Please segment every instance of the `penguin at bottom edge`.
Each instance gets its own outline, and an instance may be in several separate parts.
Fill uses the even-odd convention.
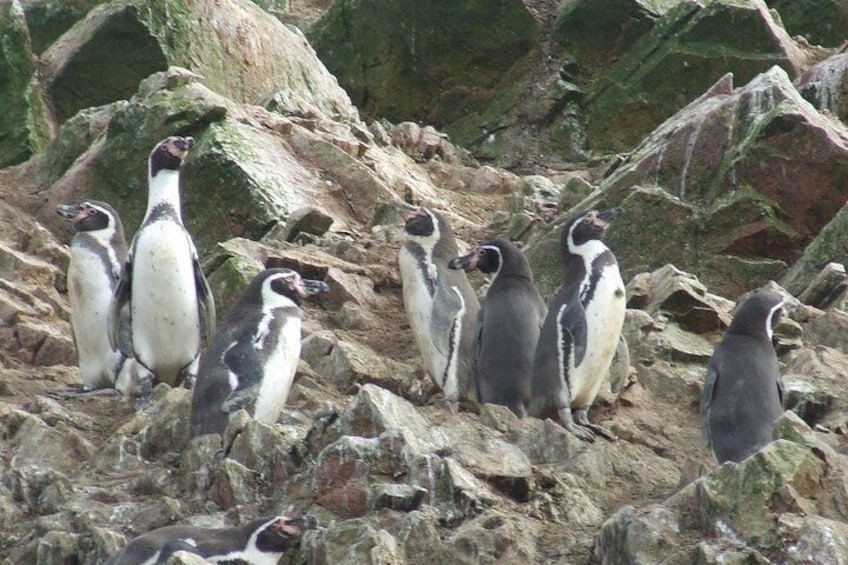
[[[747,298],[738,309],[720,344],[716,348],[708,363],[707,373],[700,404],[700,411],[703,435],[716,461],[720,464],[726,461],[739,462],[772,441],[772,430],[774,423],[783,412],[783,385],[777,355],[772,342],[773,332],[782,317],[786,315],[785,299],[777,294],[765,291],[756,291]]]
[[[224,432],[230,414],[244,408],[257,420],[271,424],[276,421],[288,397],[295,375],[300,354],[302,317],[301,300],[328,291],[329,287],[323,281],[304,279],[294,270],[275,268],[260,272],[246,288],[215,335],[209,348],[202,357],[192,397],[191,436]]]
[[[317,528],[317,520],[311,514],[295,518],[284,515],[259,518],[239,527],[211,529],[185,525],[166,526],[143,534],[135,538],[115,555],[106,561],[104,565],[135,565],[163,563],[162,556],[166,561],[168,556],[177,551],[185,551],[209,560],[244,563],[251,565],[275,565],[286,551],[298,543],[302,531]]]

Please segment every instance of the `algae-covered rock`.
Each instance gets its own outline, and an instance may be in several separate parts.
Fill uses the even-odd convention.
[[[827,58],[809,68],[797,81],[797,87],[803,96],[807,100],[818,109],[829,111],[844,122],[848,122],[848,53],[838,53]]]
[[[521,0],[496,0],[487,2],[415,0],[392,1],[382,0],[338,0],[310,32],[310,37],[323,62],[336,75],[357,106],[368,115],[387,118],[396,122],[413,119],[441,125],[452,121],[487,103],[495,94],[494,86],[503,73],[536,43],[538,26]]]
[[[792,0],[766,0],[769,7],[777,11],[784,26],[789,34],[804,36],[811,44],[829,47],[835,47],[841,45],[845,40],[848,27],[848,2],[844,0],[818,0],[813,2]]]
[[[706,3],[684,2],[665,13],[650,33],[635,43],[619,61],[600,76],[589,95],[589,138],[596,149],[627,150],[664,120],[705,90],[727,72],[732,72],[737,81],[745,82],[774,65],[779,65],[794,76],[800,73],[800,51],[776,21],[762,0],[743,2],[732,0],[720,0]]]
[[[33,51],[39,54],[45,51],[53,42],[87,14],[90,9],[108,0],[23,0],[21,1],[32,41]]]
[[[22,7],[18,0],[0,3],[0,110],[0,168],[22,162],[42,149],[49,139],[52,127],[48,117],[48,112],[41,97],[41,88],[36,76],[37,62],[33,50]]]
[[[725,531],[734,532],[738,538],[754,545],[772,546],[777,540],[776,516],[786,508],[814,509],[813,499],[821,487],[826,471],[826,466],[816,451],[806,446],[784,440],[776,440],[738,464],[729,462],[720,466],[710,475],[701,479],[696,483],[701,522],[707,531],[721,532]]]
[[[848,206],[842,206],[831,221],[825,225],[814,239],[806,248],[801,256],[790,268],[781,280],[781,285],[793,294],[798,295],[810,284],[815,276],[827,263],[834,262],[848,264]]]
[[[42,56],[44,76],[59,120],[63,121],[81,109],[129,98],[144,77],[172,66],[182,66],[202,75],[208,88],[238,102],[255,102],[275,96],[291,112],[355,118],[357,113],[335,80],[320,63],[305,39],[296,29],[287,27],[255,4],[233,0],[210,3],[203,0],[118,0],[98,6],[54,43]]]

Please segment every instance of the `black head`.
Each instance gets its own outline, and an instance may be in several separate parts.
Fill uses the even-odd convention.
[[[482,243],[468,255],[456,257],[449,262],[449,268],[457,270],[462,269],[469,271],[476,269],[496,277],[501,274],[530,276],[529,264],[521,251],[509,240],[502,238],[497,238]]]
[[[195,144],[194,138],[190,137],[171,136],[158,143],[151,152],[149,158],[150,176],[154,177],[162,170],[169,170],[176,171],[180,169],[189,151]]]
[[[282,268],[266,269],[256,277],[260,282],[263,304],[274,304],[284,297],[299,305],[302,299],[310,297],[328,291],[330,287],[323,281],[302,278],[295,270]]]
[[[420,208],[407,216],[406,215],[404,228],[407,233],[413,236],[425,238],[431,237],[435,233],[438,238],[437,232],[438,222],[436,215],[427,208]]]
[[[84,201],[78,204],[64,205],[59,205],[56,210],[59,215],[71,220],[73,227],[76,232],[89,232],[103,230],[110,228],[117,230],[121,230],[120,221],[114,209],[109,205],[105,203],[96,201]]]
[[[313,529],[317,527],[317,520],[312,514],[293,518],[285,515],[280,515],[257,524],[259,528],[255,543],[256,550],[263,553],[282,553],[297,543],[303,530]]]
[[[611,222],[621,216],[624,210],[620,206],[603,211],[593,210],[576,215],[567,222],[563,228],[563,235],[562,248],[572,253],[577,253],[576,248],[591,240],[601,240]]]
[[[727,331],[728,334],[736,334],[757,337],[761,337],[771,340],[774,329],[779,323],[781,318],[786,315],[785,299],[778,294],[766,291],[754,291],[739,307]]]

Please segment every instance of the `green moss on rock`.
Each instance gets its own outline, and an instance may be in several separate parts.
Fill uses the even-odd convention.
[[[848,207],[843,206],[836,215],[821,231],[812,242],[808,245],[800,259],[796,261],[781,280],[781,285],[789,291],[796,295],[800,294],[826,264],[830,262],[837,262],[848,266]]]
[[[846,29],[848,29],[848,1],[844,0],[765,0],[769,7],[777,10],[786,29],[791,36],[799,35],[804,36],[811,44],[829,47],[836,47],[842,44],[846,39]]]

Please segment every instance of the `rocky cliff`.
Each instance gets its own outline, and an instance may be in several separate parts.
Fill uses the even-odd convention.
[[[283,563],[844,563],[848,554],[848,384],[848,226],[848,139],[845,92],[844,2],[829,2],[834,18],[822,20],[807,3],[717,0],[712,2],[609,0],[494,2],[269,2],[180,0],[84,2],[14,0],[0,4],[0,514],[0,563],[100,563],[136,535],[174,522],[217,527],[284,510],[313,513],[320,522]],[[79,383],[65,285],[69,232],[55,212],[56,204],[94,197],[115,205],[131,237],[146,203],[146,157],[155,142],[174,133],[197,139],[183,172],[183,216],[197,243],[222,317],[249,279],[264,266],[287,266],[328,282],[331,291],[307,306],[300,367],[288,405],[274,427],[237,417],[225,431],[225,448],[208,436],[188,440],[190,391],[159,386],[143,410],[114,394],[62,398],[54,391]],[[607,235],[627,281],[629,364],[605,387],[590,416],[614,431],[619,441],[582,442],[551,421],[517,418],[500,406],[450,414],[423,369],[404,314],[397,264],[403,207],[420,203],[445,211],[464,247],[495,234],[506,234],[525,248],[544,297],[558,285],[558,227],[577,209],[621,204],[627,211]],[[701,439],[697,405],[707,362],[742,294],[763,285],[783,293],[799,308],[776,331],[788,411],[773,430],[776,441],[742,463],[715,466]]]

